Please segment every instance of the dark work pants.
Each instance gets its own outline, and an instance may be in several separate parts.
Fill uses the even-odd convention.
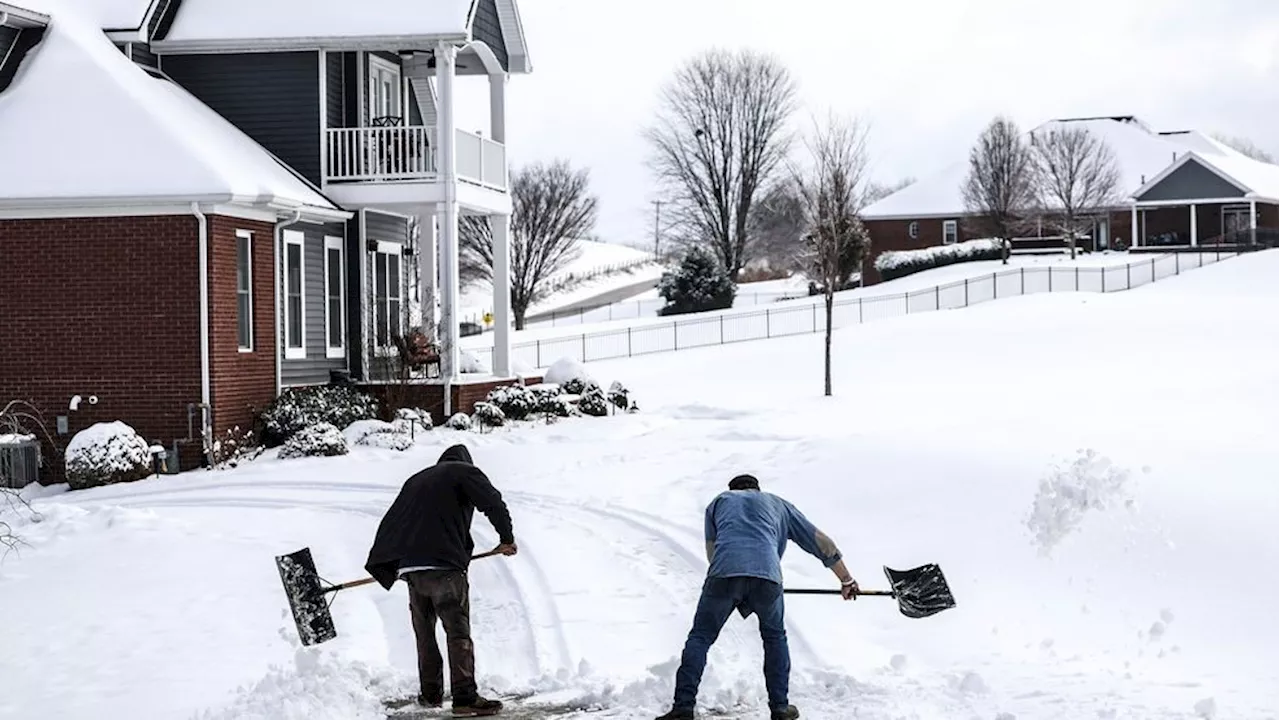
[[[764,649],[764,674],[770,709],[786,708],[788,704],[790,660],[784,620],[783,587],[767,579],[751,577],[730,577],[726,578],[708,578],[705,582],[677,673],[673,707],[678,710],[693,710],[710,647],[714,644],[726,621],[740,604],[757,615]]]
[[[443,662],[435,631],[437,618],[443,626],[446,636],[451,690],[453,705],[468,705],[475,701],[477,692],[474,667],[474,648],[470,633],[469,610],[469,585],[465,572],[448,570],[426,570],[407,573],[404,577],[409,587],[409,601],[412,623],[416,638],[420,691],[424,700],[439,698],[443,695]]]

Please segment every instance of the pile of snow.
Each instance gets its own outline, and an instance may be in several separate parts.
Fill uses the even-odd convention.
[[[120,421],[97,423],[79,432],[72,439],[65,450],[66,475],[71,488],[78,489],[141,479],[151,474],[153,469],[153,457],[148,443],[129,425]]]
[[[583,364],[575,358],[566,356],[559,359],[548,368],[543,378],[544,382],[559,385],[564,385],[572,381],[577,381],[584,383],[594,382]]]
[[[999,259],[1003,251],[1002,241],[998,239],[976,239],[963,242],[937,246],[916,250],[885,252],[876,257],[874,265],[885,280],[890,280],[919,271],[960,263],[972,261]]]

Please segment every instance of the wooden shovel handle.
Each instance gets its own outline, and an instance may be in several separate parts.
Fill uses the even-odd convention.
[[[835,589],[786,588],[783,593],[792,594],[811,594],[834,595],[840,595],[843,591]],[[855,593],[855,596],[878,596],[895,597],[894,591],[880,590],[860,590]]]
[[[323,593],[329,593],[352,588],[376,582],[375,578],[369,577],[340,584],[324,589]],[[497,550],[492,550],[472,556],[472,560],[480,559],[500,554]]]

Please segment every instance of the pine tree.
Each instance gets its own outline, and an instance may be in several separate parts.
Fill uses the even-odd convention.
[[[715,256],[700,246],[694,246],[687,251],[679,267],[673,272],[664,273],[658,285],[659,294],[668,302],[659,315],[672,315],[728,308],[732,306],[736,290],[728,274]]]

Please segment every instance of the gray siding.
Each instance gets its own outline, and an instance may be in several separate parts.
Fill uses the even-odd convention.
[[[157,55],[150,50],[149,46],[137,43],[131,43],[127,45],[130,52],[130,59],[136,63],[145,67],[159,68],[159,63]]]
[[[0,62],[3,62],[12,46],[16,42],[19,32],[17,28],[6,26],[0,26]]]
[[[509,58],[502,31],[495,0],[478,0],[472,24],[472,35],[473,39],[484,42],[493,52],[504,70],[509,69]]]
[[[1142,201],[1154,201],[1216,199],[1242,197],[1245,193],[1193,159],[1180,167],[1138,199]]]
[[[0,28],[0,92],[4,91],[11,83],[19,67],[28,53],[44,36],[45,28],[32,28],[18,29],[7,27]]]
[[[413,83],[408,83],[408,125],[420,126],[424,124],[419,100],[417,97],[415,88]]]
[[[343,63],[344,84],[343,91],[344,127],[355,127],[359,125],[357,119],[362,117],[363,112],[362,107],[363,103],[360,94],[360,76],[363,66],[361,53],[353,52],[343,53]]]
[[[164,39],[171,28],[182,0],[159,0],[159,4],[154,11],[148,26],[148,36],[151,40]]]
[[[325,235],[345,237],[344,224],[318,225],[307,224],[293,226],[287,229],[300,230],[304,233],[304,298],[306,359],[284,359],[282,350],[281,381],[284,385],[322,384],[329,382],[331,369],[346,369],[347,358],[326,358],[326,351],[324,249],[324,239]],[[281,258],[283,278],[285,257],[282,247]],[[352,295],[348,291],[346,301],[350,307]],[[281,333],[284,332],[282,311]]]
[[[325,100],[326,114],[326,123],[329,128],[346,128],[345,85],[346,76],[344,60],[346,53],[330,52],[326,56],[326,96]]]
[[[361,213],[357,213],[347,223],[346,245],[347,255],[347,311],[348,345],[347,349],[349,365],[353,378],[364,378],[363,354],[364,330],[361,299],[363,291],[362,287],[361,260],[365,254],[364,239],[360,234]]]
[[[318,51],[277,53],[180,55],[166,55],[161,60],[163,70],[181,85],[313,183],[320,185],[320,113]]]

